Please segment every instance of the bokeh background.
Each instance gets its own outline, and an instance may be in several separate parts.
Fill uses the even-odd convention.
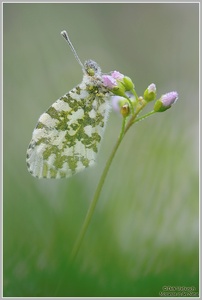
[[[3,248],[4,296],[21,297],[67,297],[73,296],[156,297],[169,286],[194,287],[194,292],[198,291],[198,148],[199,72],[199,5],[186,3],[176,4],[143,4],[131,3],[113,4],[93,3],[28,4],[3,3],[3,36],[4,156]],[[135,83],[138,94],[142,95],[146,87],[153,82],[157,85],[158,95],[174,90],[179,92],[179,100],[170,110],[156,115],[139,123],[128,132],[113,162],[87,233],[75,261],[71,263],[69,258],[74,243],[80,229],[105,163],[118,136],[121,125],[121,118],[113,111],[110,116],[96,166],[89,169],[66,180],[37,180],[28,173],[25,161],[26,151],[34,127],[40,115],[58,98],[82,81],[82,72],[71,51],[60,35],[62,29],[67,30],[74,45],[82,61],[90,58],[98,62],[105,73],[116,70],[131,77]]]

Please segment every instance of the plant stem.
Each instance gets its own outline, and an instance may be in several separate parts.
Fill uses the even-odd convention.
[[[147,103],[143,102],[138,108],[136,112],[131,118],[126,125],[126,118],[123,118],[122,127],[120,135],[106,164],[102,174],[96,190],[94,196],[90,205],[83,224],[81,230],[72,250],[71,259],[73,260],[76,256],[79,250],[81,244],[90,222],[98,200],[108,172],[114,157],[116,153],[123,138],[128,130],[134,123],[139,121],[151,115],[156,112],[153,111],[141,117],[136,119],[136,118],[138,114],[143,108]]]
[[[138,106],[137,105],[136,111],[129,120],[126,126],[125,125],[124,136],[126,133],[133,124],[134,124],[139,113],[147,104],[147,102],[146,101],[142,99]]]
[[[105,167],[99,182],[93,199],[90,205],[86,216],[82,227],[78,237],[76,241],[72,251],[71,257],[72,261],[76,256],[77,254],[85,234],[88,226],[92,217],[94,210],[98,200],[104,183],[109,169],[117,150],[122,140],[124,135],[122,133],[118,139],[108,160],[106,163]]]
[[[153,110],[148,113],[140,117],[135,119],[136,120],[132,123],[136,123],[154,114],[155,113],[157,112]]]

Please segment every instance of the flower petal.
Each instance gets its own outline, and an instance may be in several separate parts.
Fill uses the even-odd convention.
[[[111,88],[115,88],[113,87],[117,86],[116,78],[115,80],[112,76],[108,75],[102,75],[103,83],[106,87]]]

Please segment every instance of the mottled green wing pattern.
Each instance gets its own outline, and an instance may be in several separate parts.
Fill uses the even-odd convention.
[[[105,127],[110,106],[109,105],[110,92],[103,86],[100,73],[95,73],[93,77],[85,73],[82,83],[73,89],[68,93],[59,99],[44,113],[40,117],[34,130],[30,144],[27,151],[27,164],[29,172],[35,177],[42,178],[66,178],[71,176],[94,164],[103,134]]]

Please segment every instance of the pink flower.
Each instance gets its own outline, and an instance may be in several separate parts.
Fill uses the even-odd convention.
[[[103,83],[105,86],[111,89],[115,87],[116,86],[117,86],[116,78],[115,80],[112,76],[108,75],[102,75]]]
[[[112,73],[111,71],[111,75],[102,75],[103,83],[105,86],[111,89],[113,89],[113,88],[118,86],[117,80],[122,80],[124,77],[124,75],[117,71],[113,71]]]
[[[124,75],[117,71],[113,71],[112,73],[111,71],[111,75],[114,79],[118,80],[122,80],[124,77]]]

